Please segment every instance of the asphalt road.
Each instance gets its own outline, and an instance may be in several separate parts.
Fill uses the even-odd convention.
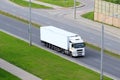
[[[7,17],[2,15],[0,15],[0,30],[3,30],[18,36],[24,39],[28,40],[28,25],[13,19]],[[61,54],[61,55],[77,62],[78,63],[82,63],[89,67],[91,67],[98,71],[100,70],[100,53],[97,51],[93,50],[89,48],[86,48],[86,56],[82,58],[72,58],[68,56]],[[116,80],[119,80],[120,76],[119,77],[120,73],[120,60],[118,59],[113,58],[107,55],[104,55],[104,62],[103,69],[105,74],[110,74],[108,75],[117,78]],[[32,27],[32,41],[37,44],[40,45],[41,45],[39,38],[40,37],[39,30],[38,28]],[[58,54],[60,53],[55,53]]]
[[[79,23],[75,21],[64,18],[61,18],[63,17],[57,15],[53,15],[54,13],[52,15],[48,12],[51,10],[36,9],[32,9],[32,21],[36,22],[43,25],[52,25],[66,30],[76,33],[80,34],[85,41],[96,45],[99,46],[100,46],[101,38],[101,32],[100,30],[96,30],[92,28],[88,27],[91,26],[93,25],[86,24],[82,22],[79,22]],[[0,10],[4,10],[5,11],[13,14],[17,16],[19,16],[23,18],[28,19],[29,17],[29,10],[28,8],[24,8],[16,5],[12,3],[9,3],[8,0],[0,0]],[[106,32],[105,33],[105,48],[112,51],[117,53],[120,54],[120,44],[119,46],[120,42],[120,38],[115,37],[111,35]],[[88,7],[90,6],[88,6],[87,9],[89,9]],[[85,7],[84,9],[86,9]]]

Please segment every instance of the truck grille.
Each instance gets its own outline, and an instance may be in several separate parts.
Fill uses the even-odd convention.
[[[80,54],[84,51],[81,49],[76,51],[78,52],[76,53]]]

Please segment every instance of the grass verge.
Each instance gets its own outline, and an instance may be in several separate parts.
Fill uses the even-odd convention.
[[[39,1],[51,4],[57,5],[63,7],[73,7],[74,5],[74,0],[37,0]],[[77,7],[79,5],[81,4],[78,2],[76,2]]]
[[[82,15],[82,17],[89,19],[94,21],[94,12],[89,12],[87,13]]]
[[[29,47],[28,43],[24,42],[21,40],[15,38],[11,36],[9,36],[2,32],[0,32],[1,37],[0,38],[0,58],[2,58],[17,66],[18,66],[27,71],[43,79],[44,80],[89,80],[99,80],[100,74],[97,73],[82,66],[80,66],[76,64],[62,58],[56,55],[44,50],[34,46]],[[104,80],[113,80],[109,78],[104,76]]]
[[[18,5],[25,7],[29,7],[29,2],[24,0],[9,0],[12,2]],[[36,4],[31,2],[31,7],[34,8],[40,8],[47,9],[51,9],[53,8],[45,6],[38,4]]]
[[[0,14],[4,15],[9,17],[23,22],[27,24],[29,24],[29,21],[19,17],[11,14],[3,11],[1,10],[0,9]],[[36,23],[31,22],[32,25],[36,27],[40,27],[40,25]]]
[[[0,80],[21,80],[15,76],[14,76],[8,72],[7,72],[4,70],[0,68]]]
[[[120,55],[119,55],[116,53],[110,52],[112,51],[104,50],[104,53],[113,57],[120,59]],[[86,43],[86,47],[87,45],[88,47],[93,49],[96,50],[100,51],[101,49],[101,48],[89,43]]]

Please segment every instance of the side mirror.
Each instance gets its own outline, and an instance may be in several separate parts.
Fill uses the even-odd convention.
[[[72,46],[73,48],[73,43]]]

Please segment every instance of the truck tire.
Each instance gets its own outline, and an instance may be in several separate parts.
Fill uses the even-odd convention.
[[[72,52],[69,52],[69,56],[71,57],[75,57],[72,55]]]

